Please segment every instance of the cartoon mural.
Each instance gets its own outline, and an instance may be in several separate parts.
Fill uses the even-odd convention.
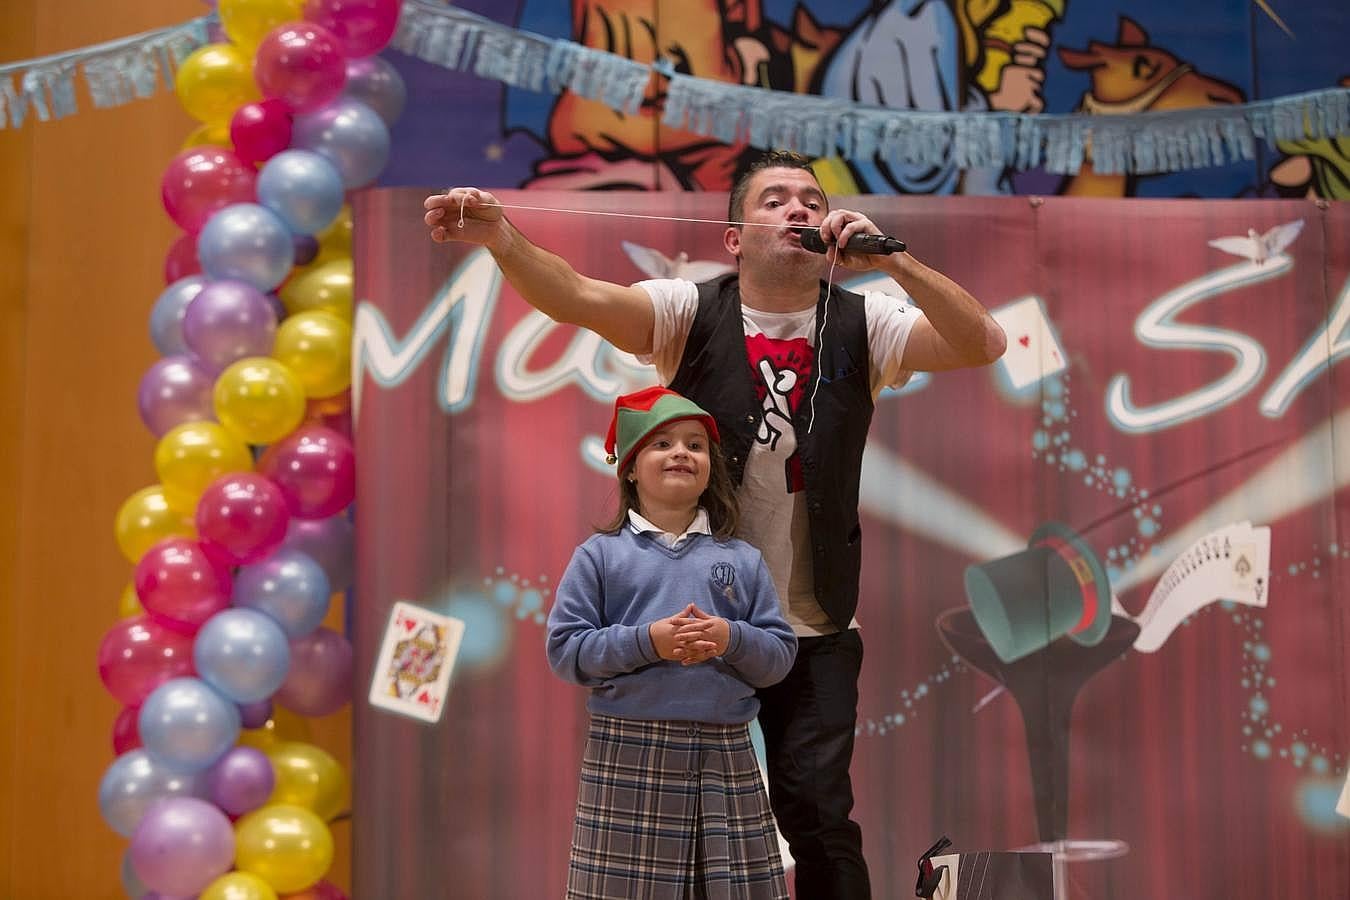
[[[508,0],[459,4],[504,24],[704,79],[905,110],[1121,115],[1239,103],[1335,86],[1343,73],[1343,35],[1350,33],[1350,8],[1324,0],[1275,13],[1268,5],[1238,1],[1198,5],[1152,0],[1128,4],[1077,4],[1064,0]],[[567,92],[557,96],[512,88],[391,54],[410,86],[410,107],[398,129],[387,184],[442,184],[453,170],[456,182],[539,189],[726,190],[747,148],[662,124],[666,79],[654,78],[639,112],[630,116]],[[1072,179],[1031,171],[960,169],[950,160],[940,165],[902,165],[878,159],[821,159],[816,171],[831,194],[1064,194],[1102,196],[1347,196],[1350,171],[1344,140],[1298,141],[1259,149],[1257,159],[1203,171],[1124,177],[1099,175],[1088,165]]]

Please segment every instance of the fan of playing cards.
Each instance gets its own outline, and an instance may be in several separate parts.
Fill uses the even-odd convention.
[[[332,595],[346,590],[352,578],[355,459],[350,433],[351,217],[343,196],[377,177],[388,153],[388,124],[399,112],[403,88],[396,71],[374,56],[394,34],[401,8],[397,0],[310,0],[303,5],[287,0],[221,0],[217,6],[225,37],[179,61],[176,90],[188,113],[205,123],[164,172],[161,195],[167,214],[186,231],[165,259],[166,288],[155,305],[149,330],[162,357],[144,374],[139,391],[140,416],[159,441],[153,454],[157,483],[133,494],[116,514],[115,538],[135,572],[116,623],[106,632],[97,655],[101,680],[124,708],[113,726],[114,759],[99,784],[99,806],[107,825],[131,841],[122,867],[128,895],[263,897],[296,893],[332,900],[343,893],[325,880],[335,851],[329,824],[349,807],[347,777],[335,757],[309,741],[302,717],[330,715],[351,701],[352,649],[345,635],[326,626]],[[227,127],[228,141],[204,138]]]

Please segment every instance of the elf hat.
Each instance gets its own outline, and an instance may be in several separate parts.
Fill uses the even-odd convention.
[[[615,411],[605,441],[608,464],[618,463],[618,471],[623,472],[634,454],[653,431],[672,422],[687,419],[698,419],[705,426],[712,441],[721,444],[716,424],[711,415],[690,400],[675,392],[661,386],[654,386],[639,391],[617,397],[615,401]]]

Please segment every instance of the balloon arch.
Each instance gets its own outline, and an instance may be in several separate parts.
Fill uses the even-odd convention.
[[[387,162],[391,125],[404,106],[404,85],[394,68],[375,56],[395,35],[399,0],[218,0],[222,35],[185,59],[174,82],[182,107],[200,123],[164,171],[160,188],[165,211],[184,232],[166,253],[163,291],[150,313],[150,333],[160,356],[141,379],[138,400],[142,420],[158,439],[153,458],[158,482],[129,496],[115,516],[116,541],[135,572],[122,597],[119,620],[106,634],[97,653],[101,680],[123,707],[112,728],[114,759],[99,784],[99,805],[106,824],[131,841],[122,866],[122,884],[130,897],[268,900],[279,897],[340,898],[345,895],[326,879],[335,848],[328,824],[348,810],[348,776],[328,752],[306,742],[303,717],[328,715],[351,699],[352,649],[345,636],[323,626],[332,595],[346,590],[352,578],[354,466],[350,421],[352,283],[351,220],[345,194],[372,183]]]

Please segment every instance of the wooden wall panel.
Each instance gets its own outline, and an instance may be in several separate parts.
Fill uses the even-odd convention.
[[[81,88],[81,113],[70,118],[0,131],[0,454],[0,844],[0,898],[122,898],[118,872],[125,841],[104,825],[97,808],[98,780],[113,757],[109,732],[118,706],[103,690],[94,664],[99,640],[116,618],[118,597],[132,570],[115,545],[111,527],[115,510],[130,492],[155,481],[152,437],[138,420],[135,397],[139,377],[156,356],[148,335],[148,313],[162,286],[162,258],[177,229],[162,212],[158,188],[161,172],[193,125],[171,93],[111,110],[95,110]],[[0,6],[0,59],[11,61],[79,47],[186,20],[206,7],[177,0],[68,0],[59,4],[9,0]],[[348,714],[344,712],[312,724],[313,740],[349,764]],[[348,883],[347,826],[339,824],[335,882]]]

